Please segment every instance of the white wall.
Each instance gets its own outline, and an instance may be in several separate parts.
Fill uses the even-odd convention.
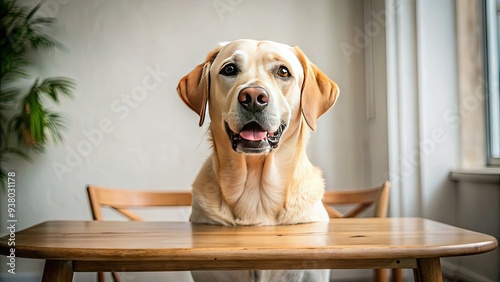
[[[421,216],[498,237],[499,228],[498,213],[498,185],[475,183],[453,183],[449,177],[450,172],[461,165],[460,148],[465,145],[460,138],[461,124],[460,107],[465,107],[464,102],[459,102],[458,63],[457,49],[467,47],[457,44],[456,1],[448,0],[436,1],[424,0],[408,1],[389,0],[385,2],[398,5],[398,12],[389,18],[387,25],[388,86],[389,138],[389,148],[391,179],[393,186],[391,197],[391,216]],[[497,251],[470,257],[442,259],[443,271],[451,280],[468,281],[498,281],[498,266],[499,256]],[[465,134],[481,134],[480,125],[476,125],[477,129]],[[480,107],[473,107],[475,112]]]
[[[290,1],[238,0],[180,1],[108,1],[48,0],[41,12],[58,19],[56,27],[47,32],[67,46],[67,52],[58,51],[39,57],[33,76],[67,76],[75,79],[78,85],[74,98],[53,108],[65,113],[69,126],[62,144],[49,147],[45,154],[34,157],[32,164],[17,159],[6,167],[17,173],[18,228],[24,228],[46,220],[69,219],[90,220],[90,213],[84,188],[89,183],[118,187],[145,189],[188,189],[202,162],[209,155],[209,145],[206,138],[207,124],[198,129],[198,117],[181,102],[175,90],[178,81],[205,57],[218,42],[242,38],[267,39],[300,46],[315,63],[340,86],[341,94],[334,108],[319,120],[318,131],[312,134],[308,152],[312,161],[323,169],[328,189],[364,187],[377,184],[389,177],[393,183],[391,194],[391,215],[396,216],[423,216],[470,228],[480,228],[471,223],[480,215],[478,206],[468,201],[472,195],[491,200],[487,195],[472,193],[469,186],[456,187],[447,177],[450,170],[459,164],[459,124],[445,119],[442,114],[458,107],[455,23],[455,1],[342,0]],[[157,280],[189,281],[189,275],[181,273],[132,274],[124,276],[126,281]],[[43,266],[41,261],[19,260],[16,278],[20,281],[39,276]],[[444,266],[476,265],[479,272],[488,267],[488,254],[460,260],[446,260]],[[158,213],[149,214],[155,219],[188,219],[186,210],[178,210],[168,216]],[[368,277],[372,272],[334,271],[334,278]],[[6,217],[3,202],[0,211],[0,234],[5,234]],[[78,274],[74,281],[92,281],[94,275]],[[0,280],[5,278],[5,264],[2,256],[0,267]],[[379,15],[387,18],[386,22],[379,21]],[[38,1],[26,0],[32,6]],[[372,28],[372,33],[366,34],[366,28]],[[498,232],[498,222],[492,230]]]
[[[48,0],[41,12],[58,19],[55,28],[46,32],[66,45],[67,51],[43,55],[38,59],[40,66],[35,69],[33,76],[65,76],[75,79],[78,85],[73,99],[64,101],[53,108],[64,113],[69,125],[62,144],[49,147],[43,155],[35,156],[32,163],[16,160],[8,164],[7,169],[17,173],[17,206],[18,228],[24,228],[46,220],[90,220],[90,213],[84,188],[89,183],[108,186],[144,189],[188,189],[202,162],[208,156],[209,148],[206,136],[207,124],[198,129],[198,117],[181,102],[175,90],[178,80],[205,58],[206,54],[219,42],[242,38],[266,39],[300,46],[314,63],[340,85],[341,96],[334,108],[320,120],[317,132],[313,134],[309,149],[312,161],[323,169],[328,187],[339,189],[365,186],[373,180],[365,178],[366,156],[370,154],[370,147],[366,145],[365,86],[364,82],[365,46],[356,45],[356,28],[363,29],[363,1],[342,0],[292,1],[228,1],[224,0],[204,1],[106,1]],[[18,277],[23,281],[31,272],[40,273],[43,265],[40,261],[18,260]],[[1,209],[0,233],[5,235],[6,213]],[[340,47],[342,43],[356,47],[355,52],[348,55]],[[94,275],[77,274],[75,281],[89,281]],[[385,175],[373,176],[377,183],[385,179]],[[178,212],[178,218],[186,218],[185,212]],[[128,281],[136,279],[135,274],[127,276]],[[5,264],[2,260],[1,269],[4,274]],[[38,1],[25,1],[32,6]]]
[[[491,235],[499,239],[500,235],[500,169],[497,170],[494,181],[465,180],[457,177],[456,187],[457,193],[457,205],[460,207],[456,209],[457,226]],[[498,248],[490,252],[481,255],[446,259],[442,261],[443,269],[447,270],[452,278],[458,278],[462,281],[487,282],[500,281],[500,249]]]
[[[388,89],[389,111],[389,135],[391,166],[391,180],[398,196],[391,199],[393,215],[406,216],[422,216],[447,222],[454,223],[455,199],[454,185],[448,178],[451,169],[459,165],[459,121],[449,122],[444,114],[458,108],[457,60],[455,26],[455,10],[454,1],[436,1],[387,1],[398,5],[398,10],[388,24],[388,68],[390,85]]]

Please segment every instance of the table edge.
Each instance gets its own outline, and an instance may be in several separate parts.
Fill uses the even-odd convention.
[[[235,248],[210,248],[193,250],[187,249],[167,249],[163,252],[159,249],[155,249],[155,254],[151,255],[151,249],[144,249],[128,250],[125,258],[120,249],[106,249],[100,248],[86,249],[83,259],[81,253],[77,255],[73,249],[61,247],[49,247],[15,246],[16,257],[39,259],[59,260],[104,261],[116,260],[117,256],[122,257],[121,261],[145,260],[158,261],[171,259],[182,260],[236,260],[296,260],[319,259],[344,259],[348,260],[367,259],[406,259],[463,256],[479,254],[491,251],[498,247],[498,242],[496,238],[490,235],[473,231],[467,230],[482,235],[485,239],[480,242],[447,246],[423,247],[407,248],[403,251],[395,248],[374,248],[367,250],[327,247],[329,248],[315,248],[307,247],[295,249],[271,248],[255,248],[251,250],[245,247]],[[8,235],[0,238],[0,255],[8,256],[11,248],[4,240]],[[43,222],[28,228],[52,222],[66,222],[56,220]],[[426,221],[438,222],[431,219],[417,218]],[[395,221],[399,218],[387,218]],[[445,223],[437,223],[452,226]],[[79,221],[83,222],[93,222],[91,221]]]

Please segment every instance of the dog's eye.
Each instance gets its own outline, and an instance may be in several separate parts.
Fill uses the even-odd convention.
[[[278,68],[277,75],[283,78],[287,78],[290,77],[290,73],[288,69],[284,66],[281,66]]]
[[[228,76],[235,76],[237,74],[238,70],[235,64],[234,63],[230,63],[226,65],[225,65],[220,72],[221,75]]]

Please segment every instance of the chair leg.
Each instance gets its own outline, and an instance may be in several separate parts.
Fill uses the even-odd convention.
[[[105,282],[105,274],[102,272],[98,272],[97,275],[97,281],[100,282]]]
[[[392,276],[391,281],[394,282],[403,282],[403,270],[401,269],[392,269]]]
[[[421,282],[420,279],[420,274],[418,269],[413,269],[414,282]]]
[[[112,274],[112,279],[113,277],[114,282],[121,282],[121,280],[118,274],[119,273],[114,272],[110,273]]]
[[[374,272],[374,281],[379,282],[388,282],[388,280],[387,269],[375,269]]]

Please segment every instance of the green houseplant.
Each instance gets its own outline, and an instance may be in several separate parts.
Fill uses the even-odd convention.
[[[62,45],[48,35],[44,34],[42,30],[55,22],[55,18],[42,17],[35,15],[42,5],[43,1],[31,9],[21,6],[14,0],[0,0],[0,50],[1,62],[0,85],[0,175],[2,186],[5,186],[7,173],[3,167],[14,155],[29,160],[29,153],[41,153],[50,141],[56,143],[61,140],[61,132],[64,127],[64,121],[58,113],[53,112],[47,108],[47,101],[59,102],[60,98],[66,96],[71,96],[71,92],[75,87],[75,83],[70,79],[61,77],[55,78],[35,79],[27,89],[18,86],[29,77],[27,69],[31,64],[29,58],[34,52],[42,50],[47,51],[56,48],[62,49]],[[12,139],[11,136],[18,136]]]

